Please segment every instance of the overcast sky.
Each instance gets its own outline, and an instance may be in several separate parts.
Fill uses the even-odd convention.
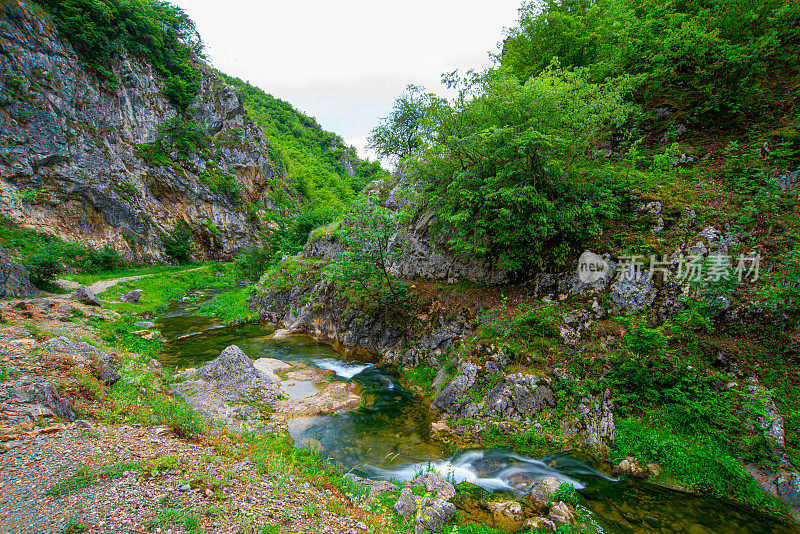
[[[515,24],[521,0],[407,0],[392,2],[377,0],[304,1],[214,0],[171,0],[190,14],[206,44],[206,52],[214,66],[226,73],[244,79],[316,118],[323,127],[341,135],[361,152],[368,131],[390,111],[395,97],[409,84],[420,85],[431,91],[441,92],[440,74],[454,70],[479,69],[491,63],[489,52],[496,53],[506,28]]]

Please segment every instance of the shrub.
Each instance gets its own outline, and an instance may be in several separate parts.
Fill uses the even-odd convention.
[[[237,278],[250,281],[258,280],[267,270],[271,264],[274,256],[274,252],[264,248],[258,247],[251,247],[239,258],[234,261],[234,267]]]
[[[65,272],[65,267],[61,260],[60,248],[57,243],[51,243],[40,248],[38,252],[28,257],[23,263],[30,273],[31,280],[34,285],[41,286],[51,284],[59,274]]]
[[[192,243],[191,239],[192,233],[190,227],[182,221],[173,228],[168,236],[162,236],[162,241],[165,251],[168,255],[179,263],[189,263],[192,252]]]

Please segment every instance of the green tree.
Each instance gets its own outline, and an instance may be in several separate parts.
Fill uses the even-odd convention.
[[[418,152],[422,145],[422,132],[426,103],[429,97],[417,86],[409,85],[404,92],[396,99],[391,113],[386,117],[381,119],[380,124],[373,129],[368,137],[368,147],[382,158],[401,160]]]
[[[545,251],[552,251],[563,260],[573,247],[601,231],[603,220],[617,212],[618,201],[612,185],[590,183],[578,174],[578,163],[585,152],[603,139],[604,133],[623,122],[627,111],[622,99],[624,83],[591,84],[586,70],[565,70],[555,63],[523,84],[505,70],[491,71],[464,84],[459,98],[447,106],[440,102],[426,120],[431,121],[431,143],[420,156],[411,162],[411,175],[419,178],[423,191],[423,204],[437,212],[439,226],[449,237],[450,249],[465,255],[495,258],[506,268],[516,270],[527,267]]]
[[[335,281],[342,282],[347,286],[357,286],[370,302],[391,307],[396,310],[400,309],[406,298],[407,284],[397,280],[390,272],[391,266],[401,258],[404,248],[394,238],[400,227],[399,214],[379,204],[378,199],[372,196],[358,198],[345,217],[344,229],[339,237],[346,248],[328,266],[328,275]]]

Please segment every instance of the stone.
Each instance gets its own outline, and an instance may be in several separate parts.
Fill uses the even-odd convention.
[[[621,314],[626,315],[642,311],[650,307],[654,302],[658,292],[654,285],[653,280],[648,270],[644,269],[639,269],[625,272],[611,285],[611,298],[614,303],[619,309]]]
[[[143,330],[135,331],[133,333],[143,339],[148,340],[156,340],[164,338],[161,333],[157,331]]]
[[[278,384],[282,381],[277,373],[283,371],[291,370],[293,366],[281,360],[270,358],[259,358],[253,362],[256,369],[263,375],[269,378],[273,383]]]
[[[543,517],[534,517],[528,519],[525,523],[529,530],[533,532],[549,531],[556,532],[557,528],[556,524],[552,521]]]
[[[32,298],[38,296],[38,290],[31,283],[29,279],[29,272],[25,267],[12,261],[9,255],[4,249],[0,248],[0,299],[23,298]]]
[[[546,477],[532,488],[529,494],[529,498],[533,506],[541,508],[547,506],[552,496],[558,489],[561,483],[556,477]]]
[[[135,289],[123,295],[119,299],[120,301],[133,304],[138,303],[144,291],[137,289]]]
[[[186,380],[172,385],[173,390],[184,397],[188,403],[202,416],[214,422],[226,424],[237,421],[260,420],[266,416],[258,409],[259,405],[271,404],[281,394],[275,383],[256,369],[253,362],[234,344],[223,350],[219,357],[205,364],[192,375],[189,370],[184,371],[183,376],[188,376]]]
[[[647,476],[648,470],[640,465],[637,459],[633,457],[628,457],[621,460],[614,470],[618,473],[635,477],[642,477]]]
[[[598,398],[589,400],[589,404],[583,402],[578,406],[581,414],[577,427],[578,433],[590,447],[600,452],[606,451],[613,446],[615,438],[615,425],[613,395],[607,388]]]
[[[489,501],[486,504],[492,514],[493,526],[507,532],[513,532],[518,531],[523,524],[525,519],[522,508],[522,506],[519,502],[511,501]]]
[[[415,497],[410,489],[406,488],[402,488],[398,501],[394,504],[393,508],[396,513],[403,516],[409,517],[416,514],[417,508]]]
[[[416,515],[415,534],[422,534],[426,532],[439,532],[444,525],[453,517],[456,511],[456,507],[451,503],[441,499],[434,499],[426,497],[421,499]]]
[[[89,287],[83,286],[75,290],[74,297],[80,302],[87,305],[95,306],[100,307],[100,301],[92,290]]]
[[[134,322],[134,326],[138,328],[149,329],[153,328],[155,327],[155,323],[150,321],[136,321],[138,322]]]
[[[576,513],[570,509],[566,503],[560,501],[552,503],[548,516],[552,520],[557,523],[574,523],[577,517]]]
[[[429,492],[435,491],[438,499],[449,501],[455,497],[456,492],[454,486],[447,481],[439,474],[435,472],[427,472],[417,476],[410,484],[424,487]]]
[[[97,376],[107,384],[112,384],[117,381],[121,377],[115,366],[115,361],[114,357],[85,342],[76,342],[68,338],[61,336],[62,337],[52,338],[43,344],[43,349],[50,351],[51,353],[58,354],[69,357],[76,363],[91,363]]]
[[[15,381],[0,383],[0,425],[19,424],[31,424],[43,418],[56,418],[71,422],[75,420],[75,415],[68,401],[60,396],[54,386],[49,382],[41,378],[24,376]]]
[[[777,493],[780,498],[786,502],[796,511],[800,512],[800,473],[796,472],[784,472],[777,477],[775,481]]]

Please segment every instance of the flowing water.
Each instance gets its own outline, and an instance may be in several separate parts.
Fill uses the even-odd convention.
[[[330,380],[355,381],[364,388],[365,401],[359,408],[331,415],[289,420],[289,431],[297,447],[311,446],[319,447],[354,473],[371,478],[409,480],[430,466],[459,482],[466,481],[491,491],[515,493],[520,481],[537,481],[547,476],[553,476],[578,488],[597,532],[626,534],[630,533],[745,534],[789,533],[796,531],[718,500],[691,495],[646,483],[614,478],[602,472],[608,466],[596,465],[565,453],[534,459],[503,450],[475,450],[449,455],[445,447],[430,437],[431,416],[426,403],[398,383],[389,368],[345,358],[328,346],[303,337],[280,340],[267,339],[275,328],[258,325],[225,327],[212,319],[196,315],[197,303],[177,302],[157,323],[167,340],[162,363],[180,368],[197,367],[214,358],[228,345],[237,344],[252,360],[263,357],[300,362],[334,372]],[[318,384],[285,382],[281,385],[287,395],[299,397],[314,395]]]

